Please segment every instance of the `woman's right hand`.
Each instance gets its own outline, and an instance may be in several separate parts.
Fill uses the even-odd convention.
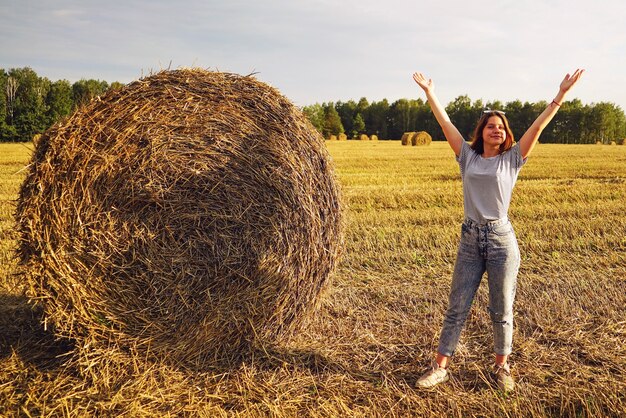
[[[434,84],[432,80],[433,79],[427,79],[423,74],[419,72],[414,72],[413,77],[414,81],[427,93],[435,91],[434,90]]]

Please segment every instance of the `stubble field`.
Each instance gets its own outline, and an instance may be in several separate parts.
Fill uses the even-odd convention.
[[[343,190],[347,222],[345,252],[319,311],[303,330],[280,345],[258,352],[254,358],[228,370],[187,371],[130,358],[116,351],[74,354],[71,341],[58,340],[40,324],[41,311],[29,305],[16,273],[12,252],[17,240],[12,217],[17,193],[31,149],[30,145],[0,143],[0,416],[125,416],[130,417],[153,416],[320,416],[576,416],[626,416],[626,165],[626,146],[538,144],[519,177],[510,212],[522,255],[515,309],[514,354],[510,357],[518,391],[506,396],[495,390],[487,375],[492,362],[492,332],[487,307],[486,283],[480,288],[451,367],[452,381],[432,391],[415,390],[415,381],[432,360],[445,308],[463,212],[459,169],[446,143],[436,142],[427,147],[402,147],[398,141],[352,142],[327,142]]]

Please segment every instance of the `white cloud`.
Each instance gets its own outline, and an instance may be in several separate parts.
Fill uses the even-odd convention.
[[[409,76],[414,70],[422,70],[434,78],[444,102],[464,93],[473,98],[536,101],[553,95],[563,74],[580,65],[589,69],[576,94],[584,101],[611,101],[626,106],[626,91],[618,87],[626,84],[626,31],[622,30],[621,18],[624,7],[619,0],[598,1],[593,7],[580,0],[476,1],[342,0],[244,0],[216,1],[114,0],[104,3],[91,0],[11,0],[0,9],[0,36],[4,41],[0,53],[0,62],[4,67],[29,66],[48,78],[93,78],[129,81],[152,69],[193,65],[243,73],[259,71],[259,78],[277,87],[299,104],[366,97],[373,100],[420,96]]]

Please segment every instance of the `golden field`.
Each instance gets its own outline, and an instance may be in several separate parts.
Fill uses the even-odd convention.
[[[510,212],[523,256],[517,290],[514,352],[510,359],[519,390],[508,397],[495,390],[487,377],[492,360],[492,332],[487,307],[486,285],[481,286],[451,367],[452,381],[432,391],[416,390],[413,384],[432,359],[447,302],[447,295],[463,214],[459,169],[447,144],[436,141],[425,147],[402,147],[398,141],[327,142],[341,184],[346,205],[346,245],[343,257],[319,310],[300,333],[230,370],[187,371],[130,358],[117,351],[73,355],[71,341],[58,340],[40,324],[41,310],[29,305],[18,277],[12,251],[17,240],[12,218],[18,191],[33,146],[29,144],[0,144],[0,405],[0,416],[114,416],[133,417],[152,416],[373,417],[420,416],[569,416],[590,417],[626,416],[626,183],[626,146],[538,144],[519,177]]]

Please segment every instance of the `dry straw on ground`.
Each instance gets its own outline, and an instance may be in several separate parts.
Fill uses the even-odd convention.
[[[276,90],[250,77],[193,69],[159,72],[99,98],[44,134],[38,141],[26,180],[21,188],[17,211],[21,271],[28,284],[31,299],[43,305],[48,320],[61,336],[73,338],[81,348],[112,345],[177,364],[199,367],[238,359],[257,343],[271,342],[302,322],[317,303],[335,265],[341,245],[340,192],[322,138],[296,108]]]
[[[348,208],[345,253],[320,308],[300,332],[268,352],[258,352],[236,368],[197,371],[140,361],[113,348],[98,348],[79,356],[40,325],[40,309],[33,310],[23,296],[24,283],[16,276],[9,249],[18,237],[9,218],[30,150],[22,144],[0,144],[0,227],[0,368],[0,416],[5,417],[329,417],[500,417],[523,418],[568,417],[626,417],[626,324],[624,317],[626,274],[626,219],[623,206],[626,199],[626,147],[607,147],[595,153],[590,145],[543,144],[533,152],[518,181],[511,210],[522,257],[515,308],[514,350],[510,362],[519,389],[509,397],[498,392],[489,377],[494,355],[487,282],[481,284],[451,365],[452,380],[430,391],[417,390],[414,383],[432,361],[445,312],[463,213],[461,179],[448,143],[437,141],[418,152],[409,152],[394,141],[382,141],[374,147],[351,142],[325,142],[335,163]]]
[[[419,146],[430,145],[432,141],[432,137],[426,132],[424,131],[420,131],[413,134],[410,139],[411,143],[411,145],[415,146]]]

